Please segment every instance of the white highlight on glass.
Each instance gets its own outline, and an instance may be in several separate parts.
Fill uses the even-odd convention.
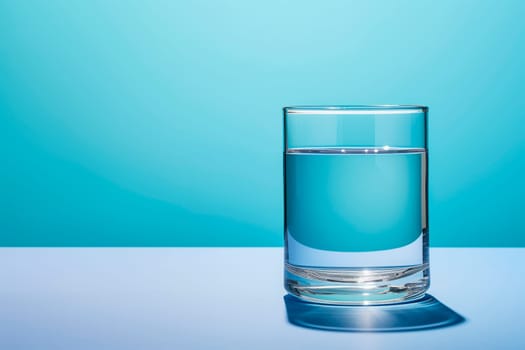
[[[357,109],[325,109],[302,109],[298,107],[298,109],[286,109],[287,114],[298,114],[321,115],[327,114],[330,115],[381,115],[404,114],[413,114],[424,113],[423,109],[418,108],[414,109],[384,109],[386,110],[378,109],[365,109],[361,110]]]

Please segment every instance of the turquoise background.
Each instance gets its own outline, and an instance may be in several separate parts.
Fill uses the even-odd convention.
[[[523,179],[525,141],[523,121],[525,104],[525,3],[520,1],[181,1],[0,1],[0,146],[2,159],[0,183],[0,246],[277,246],[282,244],[282,106],[300,104],[424,104],[430,106],[430,234],[432,246],[525,246],[525,231],[522,224],[524,188]]]

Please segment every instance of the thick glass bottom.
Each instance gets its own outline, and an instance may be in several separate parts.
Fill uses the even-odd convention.
[[[314,268],[307,268],[286,264],[285,269],[285,287],[288,292],[302,299],[313,302],[329,304],[369,305],[399,303],[423,297],[429,286],[429,273],[428,264],[382,268],[340,268],[336,269]]]

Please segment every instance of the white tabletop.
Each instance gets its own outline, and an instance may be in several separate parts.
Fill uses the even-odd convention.
[[[299,327],[288,322],[284,299],[285,292],[282,286],[282,248],[0,248],[0,349],[284,349],[467,349],[472,348],[525,349],[525,303],[523,295],[525,288],[525,248],[487,248],[481,249],[431,248],[431,295],[464,321],[443,327],[414,331],[391,328],[389,332],[337,332]]]

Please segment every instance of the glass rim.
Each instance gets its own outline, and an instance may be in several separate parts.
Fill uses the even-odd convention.
[[[322,114],[352,114],[356,115],[371,114],[407,114],[428,113],[428,107],[421,105],[389,105],[383,104],[385,105],[308,105],[288,106],[283,108],[285,114],[313,114],[317,115]]]

